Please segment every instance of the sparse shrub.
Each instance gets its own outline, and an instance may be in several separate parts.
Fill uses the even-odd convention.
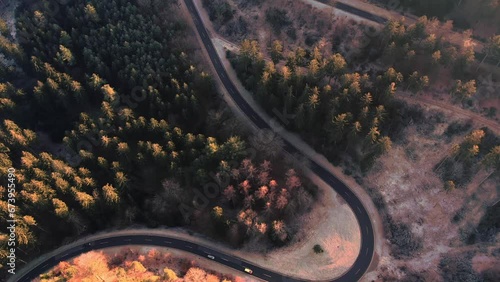
[[[226,23],[233,18],[234,11],[232,10],[230,5],[224,0],[204,0],[203,3],[204,6],[207,10],[211,21],[215,21],[219,23],[219,24],[223,24]]]
[[[469,162],[466,164],[460,161],[456,161],[453,159],[446,159],[441,167],[437,172],[440,173],[441,177],[444,181],[454,181],[454,187],[462,187],[470,181],[477,170],[476,166]],[[445,187],[451,187],[446,185],[445,185]]]
[[[295,40],[297,39],[297,36],[295,27],[291,26],[293,27],[289,27],[286,32],[287,35],[290,39]]]
[[[235,2],[239,2],[238,5],[240,8],[244,8],[248,6],[254,6],[259,5],[265,0],[238,0]]]
[[[277,8],[270,8],[265,13],[266,17],[266,21],[271,24],[273,30],[276,34],[280,33],[282,28],[291,24],[292,24],[292,22],[289,18],[287,14],[286,10]]]
[[[417,106],[409,105],[403,101],[397,100],[392,102],[391,106],[387,108],[389,116],[393,117],[387,126],[390,130],[389,133],[389,137],[396,143],[400,144],[405,142],[407,135],[403,132],[407,126],[411,124],[421,124],[426,122],[426,118],[421,107]]]
[[[497,112],[497,108],[493,107],[491,107],[487,109],[487,117],[491,118],[495,117]]]
[[[415,146],[409,146],[405,147],[405,153],[408,158],[413,161],[417,161],[419,158],[418,154],[417,154]]]
[[[452,137],[455,135],[463,133],[470,130],[472,127],[472,120],[468,120],[464,122],[462,121],[455,121],[449,124],[447,128],[444,133],[448,138]]]
[[[478,226],[475,230],[477,230],[478,239],[484,242],[493,242],[500,229],[500,204],[495,205],[495,206],[488,208],[485,214],[482,218]]]
[[[384,198],[380,192],[380,191],[374,188],[369,188],[370,197],[372,198],[374,204],[377,208],[379,210],[384,211],[386,210],[386,206]]]
[[[244,36],[248,33],[248,24],[244,19],[244,18],[240,16],[237,20],[233,20],[228,23],[226,28],[223,29],[223,34],[227,36],[235,36],[239,37]]]
[[[493,267],[493,268],[487,270],[482,273],[483,275],[484,282],[493,282],[500,281],[500,270],[497,266],[497,268]]]
[[[422,247],[422,238],[416,238],[411,231],[408,225],[401,223],[394,223],[391,218],[388,218],[389,222],[391,236],[390,241],[392,244],[392,254],[397,258],[411,257],[412,255]]]
[[[316,254],[319,254],[324,252],[324,251],[320,245],[319,244],[315,244],[317,245],[314,245],[313,249]]]
[[[443,281],[448,282],[456,281],[471,282],[478,282],[483,280],[481,278],[472,268],[470,257],[461,255],[454,257],[447,255],[440,260],[439,266],[442,275]]]
[[[454,223],[457,223],[461,221],[464,217],[465,213],[465,207],[462,207],[461,209],[456,212],[452,219],[453,224]]]
[[[312,46],[318,42],[320,40],[321,36],[317,31],[310,31],[305,34],[305,44],[308,46]]]
[[[355,175],[354,178],[357,184],[358,183],[359,185],[363,185],[364,181],[363,183],[363,178],[358,175]]]
[[[400,281],[405,282],[425,282],[426,280],[422,275],[414,272],[410,272]],[[403,269],[401,270],[405,271],[408,269]]]

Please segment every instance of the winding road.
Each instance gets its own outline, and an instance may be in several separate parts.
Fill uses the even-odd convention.
[[[239,258],[225,254],[209,248],[192,243],[188,241],[159,235],[152,235],[146,230],[138,230],[139,234],[129,235],[119,235],[103,238],[89,239],[68,249],[62,250],[62,248],[55,251],[48,258],[34,266],[30,264],[26,266],[26,271],[11,277],[10,281],[30,281],[55,266],[60,262],[74,257],[91,250],[127,245],[152,245],[178,249],[204,257],[215,256],[214,261],[243,272],[246,267],[252,269],[254,276],[267,281],[301,281],[265,269]],[[374,234],[370,216],[360,200],[346,185],[326,169],[311,159],[306,157],[301,151],[288,141],[284,139],[284,150],[293,155],[302,155],[308,161],[309,169],[317,175],[343,197],[352,210],[360,226],[361,238],[361,244],[360,251],[352,267],[341,276],[330,281],[344,281],[349,282],[358,281],[364,274],[370,265],[374,251]],[[229,77],[221,61],[199,14],[196,9],[192,0],[184,0],[207,52],[220,80],[231,97],[244,114],[260,129],[272,130],[268,122],[260,117],[241,95]]]
[[[303,155],[309,166],[310,170],[320,177],[326,183],[330,186],[340,195],[341,195],[351,208],[357,218],[361,233],[361,243],[360,252],[353,265],[345,274],[331,281],[358,281],[363,275],[370,265],[374,250],[374,237],[373,228],[370,217],[359,198],[341,181],[331,173],[313,160],[305,156],[301,151],[288,141],[284,139],[284,150],[292,155]],[[192,0],[184,0],[192,17],[197,30],[213,65],[222,83],[234,101],[245,115],[250,118],[255,125],[260,129],[265,129],[272,130],[269,124],[257,114],[241,95],[229,77],[221,61],[199,14]],[[275,272],[276,277],[285,278]],[[287,281],[285,280],[271,280],[274,281]]]
[[[288,279],[235,257],[227,255],[212,249],[183,240],[166,236],[154,235],[149,234],[149,230],[135,230],[134,232],[139,234],[110,236],[106,238],[90,239],[82,243],[51,256],[31,269],[29,272],[18,277],[12,281],[25,282],[33,280],[39,275],[48,271],[55,266],[61,261],[67,260],[86,252],[99,249],[127,245],[139,245],[158,246],[178,249],[207,258],[207,260],[209,255],[214,257],[214,261],[220,263],[237,270],[244,271],[245,267],[253,270],[253,276],[269,281],[299,281],[292,279]]]

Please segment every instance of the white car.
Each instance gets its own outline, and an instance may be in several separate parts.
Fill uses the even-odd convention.
[[[213,260],[216,258],[212,255],[208,255],[207,257]]]
[[[246,268],[243,270],[247,273],[252,274],[253,272],[251,269],[247,268]]]

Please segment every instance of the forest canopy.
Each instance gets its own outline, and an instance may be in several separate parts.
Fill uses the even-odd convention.
[[[270,161],[250,155],[244,136],[221,134],[209,135],[207,128],[207,114],[218,106],[218,98],[211,77],[193,61],[189,42],[183,41],[188,28],[182,19],[165,17],[176,5],[160,5],[155,1],[90,1],[76,0],[61,4],[57,1],[44,0],[36,2],[24,1],[18,9],[15,26],[16,36],[2,28],[0,38],[0,50],[13,64],[1,60],[0,93],[0,177],[6,178],[10,167],[15,168],[16,196],[20,258],[27,261],[46,251],[58,246],[65,240],[109,228],[121,227],[136,223],[150,226],[188,226],[232,243],[237,246],[256,236],[271,246],[282,245],[289,241],[295,232],[286,226],[297,213],[307,211],[315,196],[315,188],[300,179],[300,173],[281,167],[274,171]],[[219,197],[203,206],[196,205],[194,200],[206,184],[224,174],[231,175],[230,182],[219,191]],[[0,208],[2,233],[6,230],[8,207],[6,186],[0,186]],[[1,233],[0,240],[2,265],[6,257],[7,234]],[[200,226],[211,222],[217,228],[203,231]],[[201,219],[204,214],[211,215],[208,222]]]

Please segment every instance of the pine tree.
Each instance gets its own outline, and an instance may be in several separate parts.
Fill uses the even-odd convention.
[[[100,89],[106,84],[106,81],[104,80],[98,75],[94,73],[89,77],[88,82],[88,83],[92,89],[96,91]]]
[[[89,209],[94,205],[95,201],[95,199],[90,195],[84,192],[79,191],[74,188],[72,188],[73,193],[77,202],[79,202],[81,206],[85,209]]]
[[[280,40],[274,40],[271,47],[271,51],[270,53],[273,63],[276,64],[281,60],[284,58],[283,55],[283,47],[282,42],[278,41]]]
[[[333,118],[332,123],[329,130],[329,138],[333,143],[337,143],[341,141],[343,139],[345,131],[352,118],[352,117],[351,113],[341,113],[343,114],[339,114]]]
[[[59,51],[56,55],[56,58],[59,63],[63,65],[73,66],[75,63],[75,59],[70,49],[62,45],[59,45]]]
[[[279,244],[283,244],[289,239],[288,235],[287,228],[284,222],[279,220],[276,220],[272,222],[271,229],[271,239],[277,243]]]
[[[55,198],[51,200],[54,207],[54,211],[58,217],[64,218],[67,217],[69,213],[68,206],[62,201],[56,198]]]
[[[91,21],[95,22],[99,21],[99,17],[95,7],[92,4],[88,3],[85,7],[84,9],[86,18]]]
[[[490,152],[484,157],[482,162],[484,166],[490,169],[497,170],[497,171],[500,170],[500,146],[494,146],[496,147],[492,148]]]
[[[451,94],[461,100],[472,97],[476,92],[477,91],[476,86],[476,82],[475,80],[471,80],[464,83],[460,80],[456,80],[454,85],[451,91]]]
[[[334,78],[337,76],[341,75],[345,68],[347,64],[345,60],[341,54],[337,53],[328,58],[325,63],[324,69],[325,71],[327,76],[329,76],[328,84],[330,84],[332,78]]]
[[[116,190],[112,185],[108,183],[102,187],[102,191],[105,199],[107,203],[111,204],[115,204],[119,202],[120,200],[120,198]]]
[[[122,189],[127,186],[129,180],[128,179],[124,172],[119,171],[115,173],[115,183],[117,186],[118,187]]]
[[[377,153],[381,155],[386,153],[391,150],[392,146],[392,142],[390,138],[388,136],[384,136],[378,140],[377,147]]]

